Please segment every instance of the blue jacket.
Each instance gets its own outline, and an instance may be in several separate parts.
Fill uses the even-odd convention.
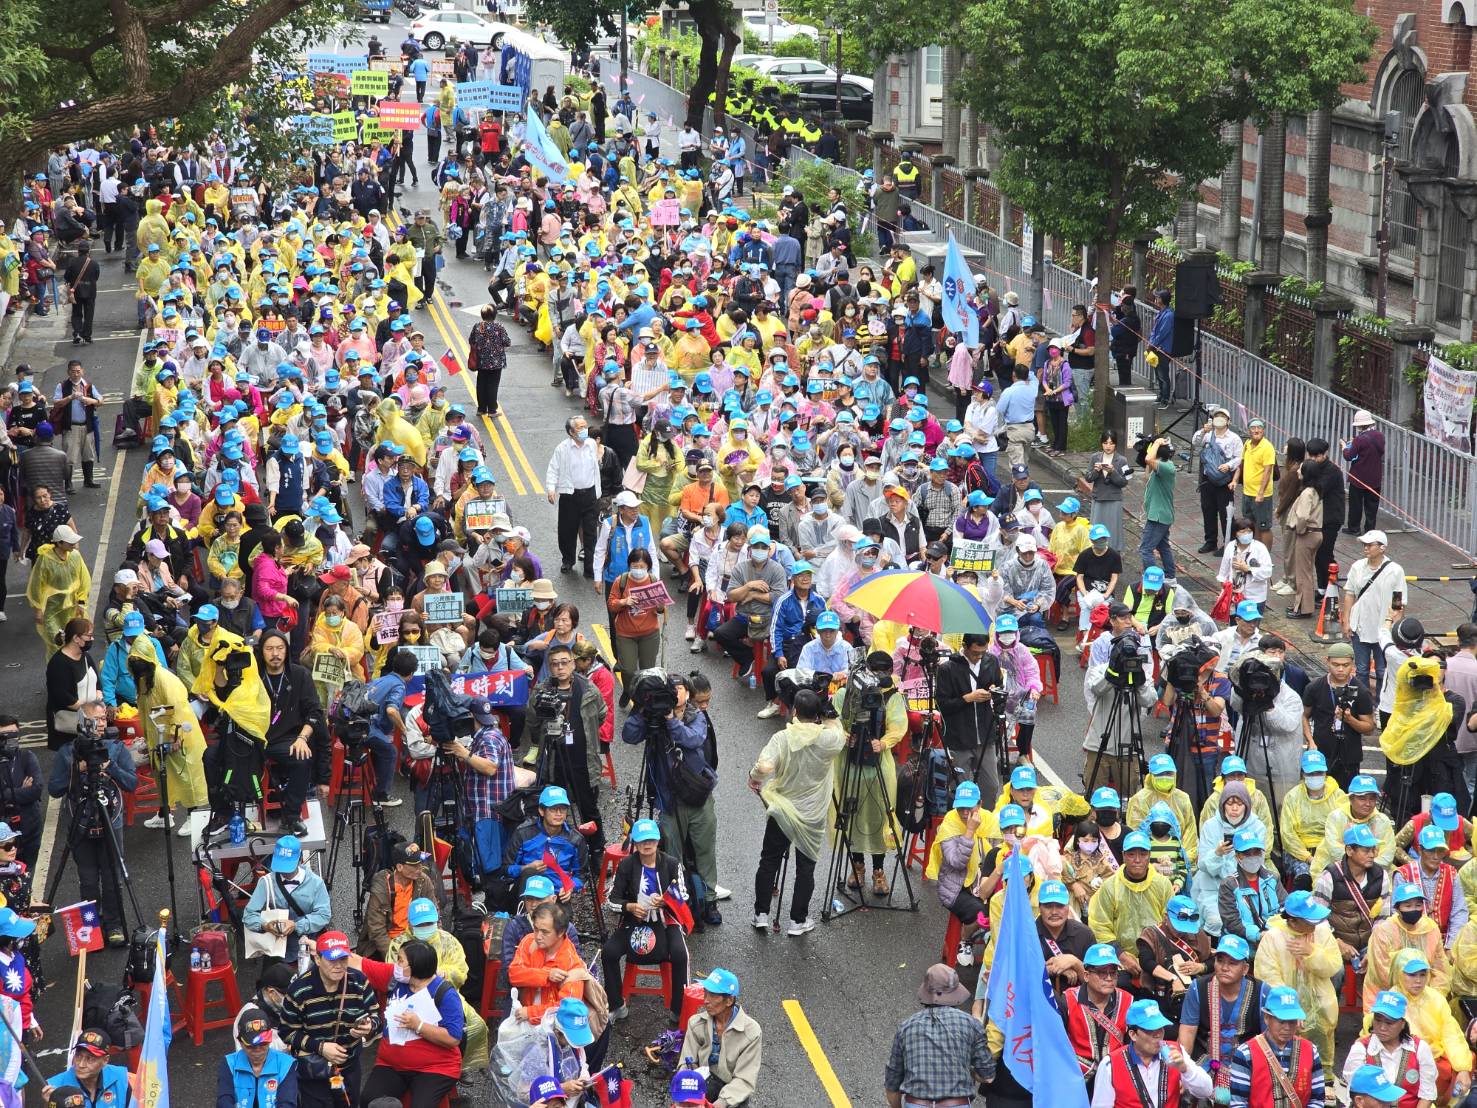
[[[431,72],[429,63],[423,58],[418,57],[410,64],[410,74],[413,79],[417,81],[424,81],[429,79]]]
[[[376,709],[370,720],[370,737],[389,744],[394,741],[395,724],[386,711],[392,707],[403,715],[405,710],[406,680],[396,673],[389,673],[377,679],[371,686],[370,695]]]
[[[269,1050],[260,1075],[254,1074],[244,1049],[239,1049],[221,1058],[218,1070],[216,1108],[297,1108],[298,1100],[297,1089],[298,1077],[293,1056],[283,1051]]]
[[[121,703],[137,705],[137,691],[135,682],[126,665],[126,660],[132,646],[131,642],[120,637],[109,645],[105,654],[100,675],[102,697],[109,706],[116,707]],[[153,639],[158,665],[169,669],[169,664],[157,640]]]
[[[603,568],[603,581],[607,587],[627,570],[630,553],[633,548],[649,549],[652,542],[650,524],[646,516],[638,514],[635,523],[630,527],[629,536],[626,526],[616,517],[612,520]]]
[[[567,821],[559,834],[550,837],[544,831],[541,819],[536,815],[516,829],[505,847],[505,873],[517,882],[525,865],[542,861],[547,850],[571,879],[576,893],[584,888],[582,875],[586,872],[588,853],[584,840],[573,824]],[[550,871],[549,875],[558,886],[558,878]]]
[[[89,1096],[89,1108],[130,1108],[138,1103],[133,1097],[129,1086],[127,1069],[122,1066],[106,1064],[99,1075],[99,1094],[95,1101]],[[72,1067],[46,1080],[46,1084],[54,1087],[71,1086],[82,1089],[82,1084]],[[86,1089],[82,1090],[87,1097]]]
[[[394,519],[398,520],[405,516],[407,506],[405,502],[403,486],[398,478],[386,481],[384,487],[384,499],[385,509]],[[429,489],[425,481],[418,475],[412,478],[412,494],[413,502],[423,513],[429,506]]]
[[[772,621],[770,643],[772,654],[777,656],[783,652],[785,644],[804,635],[807,621],[813,626],[814,621],[825,609],[825,603],[812,588],[803,607],[793,588],[779,601]],[[797,658],[787,658],[787,662],[793,666]]]
[[[23,549],[20,539],[20,533],[14,508],[8,504],[0,505],[0,558],[8,559],[12,554],[19,555]]]
[[[287,910],[290,919],[298,925],[293,933],[312,937],[327,928],[332,916],[329,896],[324,880],[311,870],[303,867],[301,881],[290,889],[291,899],[304,910],[303,916],[295,911],[282,891],[276,887],[275,874],[269,872],[258,881],[242,917],[243,926],[249,930],[261,930],[261,911],[267,907],[269,889],[273,905]],[[292,875],[283,875],[284,882]]]
[[[107,740],[109,761],[106,773],[123,792],[130,792],[137,787],[137,774],[133,757],[128,747],[119,740]],[[58,749],[51,763],[48,790],[50,796],[57,799],[67,796],[71,782],[73,762],[73,744],[69,740]],[[121,829],[123,821],[123,811],[121,803],[112,820],[114,829]]]
[[[1155,319],[1149,335],[1149,345],[1159,351],[1166,352],[1171,348],[1175,317],[1174,308],[1170,308],[1161,309]]]
[[[706,728],[693,727],[675,717],[665,720],[668,737],[681,753],[685,761],[705,763],[703,753],[707,740]],[[669,790],[669,763],[663,752],[651,751],[645,759],[647,782],[660,812],[669,813],[676,812],[676,806]],[[634,712],[627,717],[622,729],[622,738],[625,743],[640,746],[646,739],[645,721],[640,713]]]
[[[906,328],[903,337],[902,349],[905,355],[933,355],[935,347],[930,315],[921,309],[908,315],[905,320]]]

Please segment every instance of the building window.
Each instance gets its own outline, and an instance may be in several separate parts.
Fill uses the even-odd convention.
[[[921,49],[921,61],[920,100],[917,113],[919,125],[926,127],[941,127],[943,110],[943,47],[931,46]]]
[[[1401,72],[1394,82],[1390,95],[1389,110],[1401,112],[1401,119],[1398,146],[1395,156],[1397,161],[1410,161],[1415,122],[1424,102],[1424,85],[1422,76],[1418,70],[1408,69]],[[1392,256],[1411,262],[1415,258],[1417,239],[1417,219],[1416,204],[1399,174],[1392,174],[1391,195],[1390,248]]]
[[[1437,272],[1436,323],[1461,329],[1463,322],[1466,293],[1466,268],[1469,242],[1472,234],[1472,221],[1463,217],[1452,197],[1447,193],[1439,216],[1442,220]],[[1459,152],[1457,140],[1450,136],[1446,142],[1446,154],[1443,167],[1444,176],[1451,178],[1459,175]]]

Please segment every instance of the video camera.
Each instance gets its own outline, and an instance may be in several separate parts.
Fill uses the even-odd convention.
[[[103,728],[92,717],[81,715],[78,722],[78,730],[73,742],[73,765],[83,762],[87,764],[89,773],[97,771],[110,757]]]
[[[677,704],[677,681],[661,668],[653,667],[639,672],[633,685],[631,695],[635,711],[641,714],[648,723],[665,719],[675,711]]]
[[[1230,676],[1233,687],[1241,698],[1246,712],[1264,712],[1270,710],[1274,703],[1282,682],[1280,666],[1256,654],[1241,658],[1233,668]]]
[[[1112,638],[1105,679],[1116,689],[1129,689],[1141,686],[1144,682],[1143,666],[1144,658],[1141,652],[1142,640],[1135,630],[1126,630]]]
[[[1198,637],[1188,641],[1163,668],[1166,682],[1181,696],[1193,699],[1198,692],[1201,671],[1218,657],[1218,652]]]
[[[470,710],[473,698],[456,692],[452,689],[449,676],[444,669],[433,669],[425,674],[425,704],[423,715],[431,739],[438,745],[444,746],[470,736],[475,732],[476,726]]]
[[[783,672],[776,678],[776,688],[782,703],[788,708],[793,708],[795,696],[802,690],[808,689],[816,693],[820,699],[822,718],[834,718],[836,714],[829,693],[833,678],[832,674],[795,668]]]

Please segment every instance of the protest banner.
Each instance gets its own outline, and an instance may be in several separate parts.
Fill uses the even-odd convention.
[[[332,137],[335,142],[354,141],[358,139],[358,126],[356,118],[352,111],[345,111],[332,114]]]
[[[1477,392],[1477,373],[1455,369],[1434,354],[1429,357],[1423,393],[1425,420],[1425,433],[1430,437],[1464,452],[1472,452],[1471,432],[1474,396]]]
[[[506,512],[506,501],[499,499],[467,501],[464,514],[464,527],[469,530],[486,530],[492,527],[493,516]]]
[[[342,688],[347,678],[347,665],[344,659],[328,651],[320,650],[314,654],[310,673],[314,682],[319,682],[333,689]]]
[[[463,595],[460,591],[441,593],[423,593],[425,618],[428,624],[442,624],[459,623],[465,613],[465,605]]]
[[[394,133],[376,119],[366,116],[361,119],[361,143],[377,143],[385,144],[392,141]]]
[[[496,111],[511,112],[523,111],[525,96],[524,90],[520,86],[499,84],[489,82],[490,86],[488,109]]]
[[[377,99],[387,97],[389,93],[389,72],[373,70],[357,70],[350,75],[352,95],[370,97]]]
[[[628,588],[627,596],[636,602],[631,611],[635,613],[656,609],[663,609],[673,602],[664,582],[656,581],[647,584]]]
[[[920,675],[900,682],[898,687],[906,702],[909,711],[922,712],[930,709],[928,682],[927,676]]]
[[[471,675],[454,675],[451,683],[453,691],[465,695],[489,700],[495,707],[520,707],[527,704],[529,689],[529,674],[521,671],[500,671],[500,672]]]
[[[415,657],[417,661],[416,675],[424,675],[427,671],[442,669],[444,665],[444,657],[442,652],[438,647],[426,645],[405,645],[398,649],[410,651]]]
[[[490,107],[492,82],[483,80],[460,82],[455,84],[456,106],[467,111],[486,110]]]
[[[956,540],[953,545],[950,564],[957,570],[969,570],[984,573],[992,572],[994,565],[994,549],[984,540]]]
[[[680,201],[675,198],[665,198],[658,201],[653,205],[650,216],[650,222],[652,226],[677,226],[680,222]]]
[[[533,606],[532,589],[527,587],[500,587],[495,592],[495,598],[498,614],[521,615]]]
[[[381,611],[375,614],[372,621],[376,645],[382,645],[397,641],[399,636],[399,622],[401,614],[401,609]]]
[[[377,104],[377,114],[380,124],[389,130],[412,131],[418,129],[421,125],[423,117],[423,107],[418,104],[383,100]]]

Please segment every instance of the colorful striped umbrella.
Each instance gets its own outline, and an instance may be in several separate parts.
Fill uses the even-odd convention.
[[[888,570],[873,574],[860,581],[847,593],[846,602],[877,617],[942,633],[964,633],[989,634],[992,621],[989,613],[973,593],[952,581],[928,573],[903,570]]]

